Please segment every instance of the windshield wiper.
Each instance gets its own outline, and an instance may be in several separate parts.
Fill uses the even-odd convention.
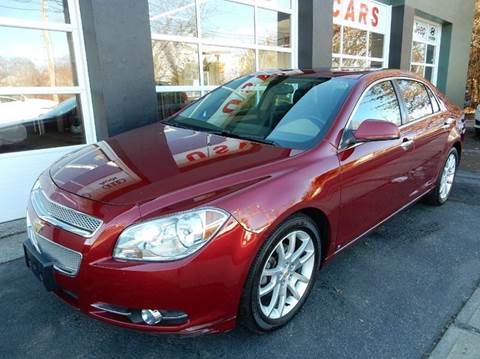
[[[227,131],[223,130],[220,128],[214,128],[192,125],[194,124],[186,124],[178,121],[172,122],[174,121],[163,120],[162,123],[172,126],[196,131],[205,132],[216,135],[221,136],[252,141],[271,145],[280,147],[276,141],[268,140],[261,136],[249,135],[241,135],[237,134]]]

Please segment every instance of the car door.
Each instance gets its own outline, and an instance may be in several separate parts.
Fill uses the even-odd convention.
[[[341,202],[341,211],[338,230],[338,246],[342,247],[368,230],[396,211],[408,202],[408,196],[414,186],[411,176],[411,163],[409,157],[414,149],[413,142],[406,138],[392,140],[358,143],[352,142],[353,133],[364,120],[371,119],[387,120],[400,126],[402,122],[402,115],[399,100],[392,81],[386,80],[372,86],[365,91],[352,114],[343,135],[342,143],[338,153],[341,170],[340,178],[342,187]]]
[[[415,184],[415,190],[409,195],[413,199],[423,193],[433,184],[435,168],[438,162],[438,154],[444,147],[445,141],[439,141],[439,136],[442,131],[443,121],[442,117],[434,114],[432,103],[430,97],[424,84],[418,81],[410,79],[399,79],[395,81],[398,86],[400,97],[405,107],[406,116],[405,123],[401,129],[403,135],[410,138],[414,141],[414,151],[411,157],[412,165],[412,174]]]

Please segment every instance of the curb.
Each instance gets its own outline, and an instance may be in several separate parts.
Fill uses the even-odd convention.
[[[429,357],[431,359],[454,359],[459,358],[470,359],[476,359],[480,358],[480,288],[477,288],[473,295],[464,306],[456,318],[454,322],[448,329],[434,349]]]

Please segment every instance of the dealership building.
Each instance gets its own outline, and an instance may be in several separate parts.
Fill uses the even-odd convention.
[[[349,67],[399,68],[413,71],[430,80],[456,104],[463,106],[473,17],[474,0],[466,0],[175,0],[0,0],[0,198],[0,222],[24,217],[24,210],[29,191],[37,176],[56,159],[81,146],[164,118],[188,102],[200,97],[227,81],[247,73],[272,68],[328,68]],[[99,186],[113,185],[107,177]]]

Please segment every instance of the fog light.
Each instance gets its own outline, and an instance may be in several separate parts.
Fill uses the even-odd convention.
[[[162,321],[162,314],[157,310],[146,309],[142,309],[141,314],[142,319],[146,324],[151,325],[155,325]]]

